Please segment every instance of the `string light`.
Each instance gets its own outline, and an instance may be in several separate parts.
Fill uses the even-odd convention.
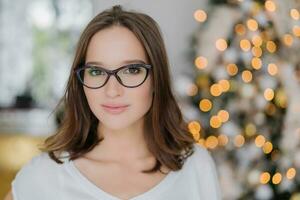
[[[238,68],[236,64],[231,64],[233,63],[229,64],[226,66],[227,73],[231,76],[233,76],[237,74],[238,72]]]
[[[223,134],[222,134],[218,136],[218,143],[220,146],[224,146],[229,143],[227,142],[229,141],[227,136]]]
[[[276,9],[276,5],[273,1],[269,0],[267,0],[265,3],[265,9],[270,12],[274,12]]]
[[[258,28],[258,22],[257,24],[256,20],[252,19],[248,19],[250,20],[247,20],[247,25],[248,29],[252,31],[256,31]]]
[[[201,127],[199,122],[195,121],[191,121],[188,125],[189,132],[192,134],[196,142],[197,141],[200,139],[200,133]]]
[[[228,121],[229,117],[229,113],[225,110],[220,110],[217,115],[218,115],[219,119],[221,119],[222,124],[223,123],[227,121]]]
[[[244,145],[245,141],[245,140],[244,136],[241,135],[237,135],[234,140],[234,143],[236,147],[242,147]]]
[[[262,66],[262,62],[260,58],[256,57],[254,57],[253,59],[252,57],[251,63],[253,68],[257,70],[261,68]]]
[[[205,144],[205,146],[208,148],[213,149],[217,147],[218,143],[218,139],[214,136],[210,136],[206,139]]]
[[[283,41],[285,45],[290,46],[293,44],[293,36],[290,34],[285,34],[283,37]]]
[[[293,27],[293,33],[296,37],[300,37],[300,27],[296,25]]]
[[[271,41],[267,41],[266,47],[267,49],[270,53],[274,53],[276,51],[277,47],[275,43],[276,42]]]
[[[203,147],[206,148],[205,143],[205,139],[202,139],[202,138],[198,140],[197,143],[198,144]]]
[[[263,147],[264,143],[265,145],[265,141],[266,141],[264,136],[262,135],[258,135],[255,139],[255,145],[260,148]]]
[[[216,44],[216,48],[220,51],[225,51],[226,50],[228,46],[226,40],[221,38],[217,40],[215,46]]]
[[[253,56],[257,57],[261,57],[262,55],[262,49],[259,47],[255,46],[253,47],[252,48],[252,52]]]
[[[222,91],[223,92],[227,92],[230,88],[230,84],[228,80],[223,79],[218,82],[221,87]]]
[[[242,24],[238,24],[236,25],[235,26],[235,32],[239,35],[244,35],[246,33],[246,29],[244,25]]]
[[[265,144],[263,146],[263,150],[265,154],[269,154],[273,149],[273,146],[271,142],[265,142]]]
[[[299,11],[296,9],[291,9],[290,11],[290,15],[292,19],[297,20],[299,20],[300,16]]]
[[[250,137],[253,136],[256,132],[256,126],[252,123],[248,123],[245,128],[245,132],[246,136]]]
[[[246,83],[247,83],[251,82],[252,78],[252,73],[248,70],[244,70],[242,73],[242,80]]]
[[[278,70],[278,69],[276,65],[277,64],[271,63],[268,65],[268,73],[273,76],[274,76],[277,74]]]
[[[260,183],[263,184],[267,184],[270,180],[271,177],[269,173],[267,172],[263,172],[260,177]]]
[[[221,126],[222,122],[220,118],[218,117],[220,116],[215,116],[215,115],[211,117],[210,120],[210,126],[214,128],[219,128]]]
[[[286,176],[288,179],[292,179],[296,176],[296,172],[295,168],[289,168],[287,171]]]
[[[261,46],[263,41],[261,37],[262,36],[256,35],[254,36],[253,36],[251,40],[253,45],[256,47],[260,47]]]
[[[207,67],[208,62],[206,58],[202,56],[200,56],[195,59],[195,64],[198,69],[203,69]]]
[[[196,84],[193,83],[189,85],[186,93],[187,93],[188,96],[195,96],[198,92],[198,88]]]
[[[211,110],[212,106],[212,102],[208,99],[202,99],[200,102],[199,106],[200,110],[202,110],[204,112],[209,112],[207,111]]]
[[[267,88],[264,92],[264,96],[267,101],[271,101],[274,97],[274,92],[271,88]]]
[[[282,179],[282,175],[278,172],[277,173],[276,172],[272,178],[272,183],[275,184],[279,184],[280,183]]]
[[[195,20],[199,22],[203,22],[206,21],[207,17],[207,15],[205,11],[200,9],[199,9],[194,12],[194,16]]]
[[[240,46],[243,51],[249,51],[251,47],[251,42],[250,44],[249,40],[245,39],[242,39],[240,42]]]
[[[221,88],[220,84],[216,83],[212,85],[211,85],[210,89],[210,93],[214,96],[220,96],[222,93],[222,86]]]

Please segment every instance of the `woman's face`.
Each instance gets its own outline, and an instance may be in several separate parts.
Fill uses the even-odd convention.
[[[153,90],[151,73],[150,70],[147,78],[142,85],[134,88],[128,88],[120,84],[114,76],[110,76],[109,80],[103,87],[96,89],[91,89],[84,86],[84,92],[86,96],[90,109],[99,120],[100,124],[110,129],[116,130],[130,127],[142,122],[144,116],[150,108],[152,103],[152,94]],[[98,32],[92,37],[87,50],[86,63],[95,63],[99,66],[109,70],[113,70],[125,65],[136,63],[140,63],[138,61],[126,62],[132,60],[139,60],[148,64],[147,56],[143,47],[139,40],[136,37],[129,29],[119,26],[114,26]],[[116,114],[114,111],[109,111],[102,106],[106,104],[128,105],[124,111]]]

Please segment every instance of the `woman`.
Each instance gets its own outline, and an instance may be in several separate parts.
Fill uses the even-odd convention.
[[[113,6],[113,8],[100,13],[87,25],[80,38],[63,100],[65,108],[64,119],[60,128],[57,133],[46,140],[43,153],[35,157],[19,171],[12,183],[12,191],[6,199],[23,200],[71,199],[76,200],[117,200],[121,199],[144,200],[220,199],[220,191],[215,166],[212,158],[206,149],[196,144],[183,119],[179,108],[171,91],[168,60],[163,40],[157,23],[149,16],[141,13],[125,11],[119,6]]]

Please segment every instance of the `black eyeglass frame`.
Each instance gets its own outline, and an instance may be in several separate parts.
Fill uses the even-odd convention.
[[[86,87],[92,89],[97,89],[103,87],[108,81],[111,75],[115,76],[119,83],[123,86],[129,88],[133,88],[138,87],[144,83],[148,76],[149,72],[152,68],[152,65],[148,64],[140,63],[132,63],[134,64],[129,64],[125,65],[113,70],[109,70],[104,68],[97,65],[91,64],[84,64],[82,67],[74,69],[74,73],[76,73],[76,75],[79,81]],[[136,86],[127,86],[123,84],[120,78],[117,74],[119,71],[132,65],[140,65],[144,68],[146,69],[146,74],[145,78],[141,83]],[[91,87],[85,84],[81,77],[80,72],[85,69],[91,67],[96,67],[106,72],[108,75],[105,81],[102,86],[96,87]]]

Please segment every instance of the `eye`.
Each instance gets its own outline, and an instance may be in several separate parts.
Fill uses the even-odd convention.
[[[126,73],[133,74],[139,74],[141,72],[142,68],[141,66],[137,65],[130,65],[132,66],[127,66],[129,67],[125,68],[124,74],[125,73],[128,74]]]
[[[95,67],[92,67],[88,68],[88,74],[92,76],[105,75],[106,74],[105,71],[104,71],[99,68]]]

